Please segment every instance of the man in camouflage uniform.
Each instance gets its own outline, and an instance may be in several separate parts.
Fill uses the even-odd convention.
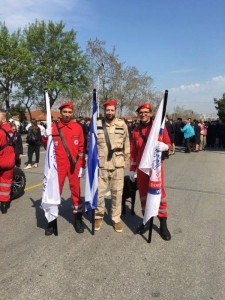
[[[125,122],[121,119],[115,118],[117,102],[114,100],[109,100],[103,104],[105,117],[97,121],[98,146],[99,166],[100,168],[98,188],[98,206],[95,215],[95,230],[100,230],[103,222],[105,203],[104,197],[108,187],[109,187],[111,194],[111,215],[113,226],[116,232],[122,232],[123,229],[120,221],[122,196],[124,180],[124,168],[128,165],[130,156],[130,146],[128,130]]]

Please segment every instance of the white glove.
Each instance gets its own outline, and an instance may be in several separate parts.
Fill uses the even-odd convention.
[[[132,182],[135,182],[135,177],[136,179],[137,175],[135,171],[130,171],[129,176],[129,177]]]
[[[44,137],[45,136],[46,137],[50,137],[48,136],[52,135],[52,129],[51,128],[47,128],[45,131]]]
[[[158,141],[156,145],[156,149],[161,152],[167,151],[169,148],[169,146],[163,142]]]
[[[85,169],[81,167],[79,171],[78,178],[84,177],[85,173]]]

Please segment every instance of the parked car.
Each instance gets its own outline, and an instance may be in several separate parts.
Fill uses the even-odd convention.
[[[11,187],[11,200],[12,200],[16,199],[20,197],[24,194],[25,190],[26,182],[26,178],[25,174],[22,169],[18,168],[19,167],[14,167],[13,181]]]

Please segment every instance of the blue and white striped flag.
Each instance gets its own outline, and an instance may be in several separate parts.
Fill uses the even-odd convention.
[[[60,204],[61,200],[59,188],[58,177],[56,158],[53,140],[50,134],[47,141],[47,145],[45,161],[44,172],[43,185],[42,202],[41,206],[45,212],[45,216],[49,223],[58,217],[58,205]],[[47,90],[45,93],[46,107],[46,129],[51,130],[51,117],[50,102]]]
[[[145,212],[143,220],[144,225],[150,218],[158,215],[159,208],[161,199],[162,186],[161,175],[161,152],[156,149],[157,141],[158,143],[159,134],[162,134],[165,122],[165,118],[162,123],[163,108],[164,104],[164,99],[162,99],[154,120],[147,142],[143,153],[139,167],[140,170],[149,175],[149,184],[146,203]]]
[[[97,107],[96,94],[94,91],[93,96],[93,112],[91,121],[90,126],[89,142],[88,147],[87,170],[86,175],[85,198],[85,211],[89,211],[94,209],[97,208],[98,192],[98,186],[99,166],[98,159],[97,138]]]

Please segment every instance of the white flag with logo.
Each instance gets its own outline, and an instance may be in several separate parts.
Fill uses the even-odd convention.
[[[44,172],[43,184],[42,203],[42,207],[45,212],[45,215],[49,223],[58,217],[58,206],[61,201],[58,178],[57,165],[55,152],[53,140],[51,135],[48,137],[47,144],[45,161]],[[51,130],[51,117],[50,102],[49,97],[47,91],[45,92],[46,108],[46,129]]]
[[[162,99],[154,120],[147,142],[140,162],[139,169],[148,175],[149,175],[149,183],[146,203],[145,212],[143,220],[144,225],[151,217],[159,215],[158,214],[161,198],[161,189],[162,185],[161,178],[161,152],[155,149],[158,142],[159,134],[161,134],[164,126],[164,121],[161,126],[162,119],[164,99]]]

